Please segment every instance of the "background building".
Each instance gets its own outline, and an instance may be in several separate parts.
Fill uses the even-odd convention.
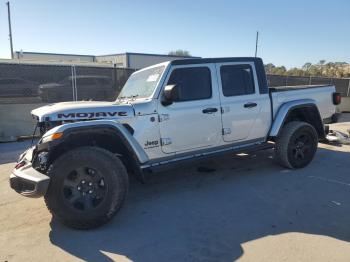
[[[152,65],[163,62],[177,59],[190,58],[190,56],[177,56],[158,54],[133,53],[129,52],[116,54],[102,55],[98,56],[92,55],[61,54],[53,53],[30,52],[16,51],[14,55],[14,59],[20,60],[31,61],[54,62],[75,63],[85,63],[108,64],[112,64],[116,67],[130,68],[135,69],[140,69]]]

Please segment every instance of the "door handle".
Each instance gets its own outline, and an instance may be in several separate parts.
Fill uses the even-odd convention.
[[[203,109],[202,112],[205,114],[211,114],[216,112],[219,110],[216,108],[205,108],[207,109]]]
[[[252,108],[257,106],[257,103],[251,102],[244,104],[244,108]]]

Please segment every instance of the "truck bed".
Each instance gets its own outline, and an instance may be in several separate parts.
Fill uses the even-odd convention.
[[[329,85],[303,85],[301,86],[290,86],[276,87],[270,88],[271,98],[272,98],[273,116],[275,116],[278,110],[282,104],[290,101],[302,99],[310,99],[314,100],[321,115],[322,119],[326,119],[331,117],[335,113],[335,109],[332,101],[332,96],[335,91],[335,86]]]
[[[316,88],[325,87],[329,87],[332,85],[298,85],[294,86],[283,86],[269,87],[269,91],[272,92],[281,92],[295,90],[305,89]]]

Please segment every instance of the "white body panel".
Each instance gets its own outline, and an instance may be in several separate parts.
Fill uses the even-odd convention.
[[[121,124],[127,124],[134,130],[132,137],[144,151],[148,160],[154,160],[166,157],[175,157],[187,152],[191,153],[202,149],[213,150],[219,147],[266,142],[272,124],[271,113],[271,104],[269,94],[260,94],[258,81],[254,63],[248,62],[239,62],[238,64],[248,64],[252,66],[255,89],[255,94],[227,97],[223,96],[220,78],[220,66],[224,64],[236,64],[238,63],[218,63],[183,65],[174,66],[169,63],[161,63],[165,68],[157,83],[155,88],[150,96],[146,98],[135,98],[114,102],[75,102],[54,104],[33,110],[32,114],[38,117],[39,122],[50,121],[61,121],[66,119],[59,118],[57,114],[69,115],[67,120],[74,121],[90,120],[107,118]],[[165,106],[161,103],[163,90],[170,76],[172,70],[176,68],[193,67],[209,67],[211,74],[212,97],[208,99],[180,102],[175,102],[170,105]],[[331,117],[335,112],[335,107],[332,102],[332,94],[336,89],[331,86],[326,87],[307,88],[296,90],[273,92],[272,99],[273,117],[275,118],[280,107],[287,102],[306,99],[314,101],[323,119]],[[205,114],[201,111],[207,108],[215,108],[219,110],[210,114]],[[245,103],[256,103],[257,105],[251,108],[244,108]],[[160,66],[156,65],[136,72],[133,75],[148,69]],[[75,124],[79,127],[78,123],[69,123],[69,128],[73,128]],[[94,121],[86,121],[83,125],[85,126]],[[112,123],[117,129],[121,126]],[[230,133],[223,134],[228,128]],[[60,130],[64,130],[65,125],[62,125]],[[102,123],[108,125],[108,120]],[[101,123],[96,121],[94,125]]]
[[[273,106],[274,118],[277,112],[281,105],[287,102],[304,99],[309,99],[313,100],[317,107],[320,113],[322,119],[330,118],[335,112],[335,107],[332,101],[332,95],[335,91],[335,86],[322,86],[320,87],[315,87],[295,89],[286,91],[274,92],[272,94],[273,102]]]

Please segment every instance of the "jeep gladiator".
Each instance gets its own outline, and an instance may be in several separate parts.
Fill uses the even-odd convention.
[[[21,155],[10,177],[10,186],[24,196],[33,197],[44,196],[46,204],[53,216],[70,227],[85,229],[96,227],[105,223],[116,214],[125,201],[128,192],[129,174],[135,175],[140,181],[144,181],[144,170],[153,170],[196,159],[212,157],[225,153],[237,153],[274,148],[275,157],[282,166],[292,169],[302,168],[309,164],[313,158],[317,149],[318,141],[325,138],[325,124],[330,123],[336,111],[335,106],[340,103],[340,94],[335,92],[335,86],[304,86],[281,88],[268,88],[263,62],[261,58],[217,58],[176,60],[151,66],[133,73],[126,83],[115,102],[101,102],[87,101],[50,104],[33,110],[31,114],[36,119],[42,136],[39,142]]]

